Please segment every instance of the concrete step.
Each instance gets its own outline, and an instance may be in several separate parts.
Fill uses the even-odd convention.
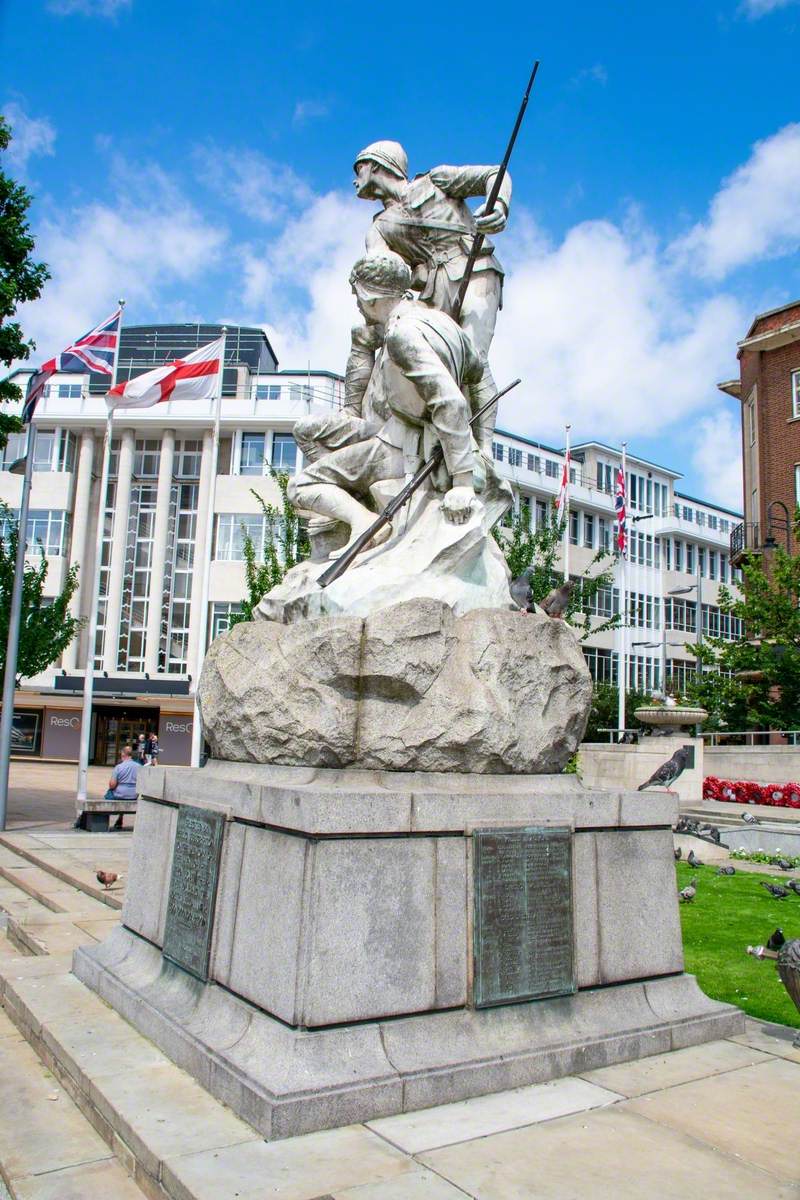
[[[4,1117],[0,1125],[0,1176],[13,1200],[82,1200],[106,1194],[117,1200],[142,1200],[143,1195],[108,1146],[82,1115],[63,1087],[41,1061],[17,1028],[4,1013],[0,1012],[0,1105]],[[0,961],[9,962],[6,939],[0,936]]]
[[[7,871],[0,881],[0,911],[6,918],[6,936],[20,952],[31,955],[70,954],[79,946],[102,940],[118,921],[118,913],[73,889],[64,889],[64,894],[57,893],[63,902],[56,911],[53,900],[54,893],[42,894],[31,880],[28,872],[36,869],[27,867]],[[45,876],[52,883],[53,877]]]
[[[44,832],[40,835],[7,832],[0,834],[0,869],[15,870],[21,865],[30,864],[68,887],[82,892],[94,901],[116,910],[122,907],[130,841],[120,842],[121,835],[94,835]],[[109,890],[96,880],[97,869],[114,871],[121,877]],[[58,883],[53,887],[37,877],[42,890],[58,891]],[[15,856],[15,862],[8,859],[8,854]]]

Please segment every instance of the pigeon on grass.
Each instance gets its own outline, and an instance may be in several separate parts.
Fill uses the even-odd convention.
[[[799,896],[800,896],[800,882],[794,878],[787,881],[787,887],[789,888]]]
[[[782,928],[776,928],[766,943],[766,947],[768,950],[777,951],[784,943],[786,939],[785,939]]]
[[[694,876],[691,880],[689,885],[679,891],[679,899],[681,903],[693,902],[696,896],[697,880]]]
[[[674,848],[674,855],[675,861],[679,861],[682,856],[682,848],[679,846]]]
[[[672,795],[670,785],[675,782],[687,766],[688,760],[688,753],[686,747],[680,747],[673,755],[656,770],[650,778],[639,786],[637,790],[641,791],[651,786],[664,786]]]
[[[687,859],[687,863],[694,868],[695,867],[703,867],[705,864],[695,856],[694,851],[690,849]]]
[[[729,865],[718,868],[716,875],[727,876],[735,875],[736,871],[735,867]]]
[[[773,884],[765,881],[761,881],[761,885],[768,891],[773,898],[778,899],[784,899],[790,895],[790,891],[786,888],[780,885]]]

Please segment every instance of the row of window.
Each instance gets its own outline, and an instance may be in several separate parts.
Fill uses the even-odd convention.
[[[26,553],[33,554],[42,550],[46,556],[59,557],[66,555],[69,526],[69,514],[62,510],[37,510],[29,509],[27,522],[26,541]],[[3,520],[0,524],[0,539],[5,541],[8,531],[7,522]],[[12,510],[15,518],[19,517],[18,510]]]
[[[667,658],[666,663],[666,677],[662,684],[660,658],[631,654],[628,658],[628,688],[644,691],[654,691],[666,686],[677,692],[684,692],[697,670],[696,661],[692,659],[679,659]],[[619,656],[614,650],[584,646],[583,653],[593,681],[599,683],[617,684],[619,671]]]
[[[730,521],[713,513],[708,513],[700,509],[694,509],[682,502],[676,501],[673,507],[675,517],[679,518],[688,522],[693,522],[702,527],[706,526],[712,530],[717,530],[721,533],[728,533],[730,529]]]

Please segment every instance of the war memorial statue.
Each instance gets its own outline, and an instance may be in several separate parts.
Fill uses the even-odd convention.
[[[358,195],[383,202],[349,279],[363,319],[349,347],[345,409],[310,415],[295,430],[305,458],[291,493],[310,523],[314,553],[263,599],[257,617],[217,637],[207,655],[197,694],[211,757],[203,769],[144,768],[122,922],[103,943],[75,951],[74,973],[268,1140],[459,1100],[740,1033],[745,1023],[740,1010],[709,1000],[684,971],[671,833],[678,805],[671,794],[592,790],[562,770],[583,735],[593,690],[580,647],[568,623],[514,604],[506,564],[491,530],[513,500],[490,458],[495,388],[488,361],[503,275],[483,233],[502,230],[509,215],[510,180],[496,167],[441,167],[408,181],[405,154],[395,142],[376,142],[355,161]],[[485,208],[474,217],[465,199],[488,192]]]

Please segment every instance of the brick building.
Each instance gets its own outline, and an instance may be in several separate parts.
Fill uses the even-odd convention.
[[[736,564],[745,550],[762,550],[776,543],[797,549],[792,528],[792,516],[800,498],[800,300],[755,317],[746,336],[739,344],[740,379],[719,384],[719,389],[740,400],[742,415],[744,521],[731,532],[731,559]]]

